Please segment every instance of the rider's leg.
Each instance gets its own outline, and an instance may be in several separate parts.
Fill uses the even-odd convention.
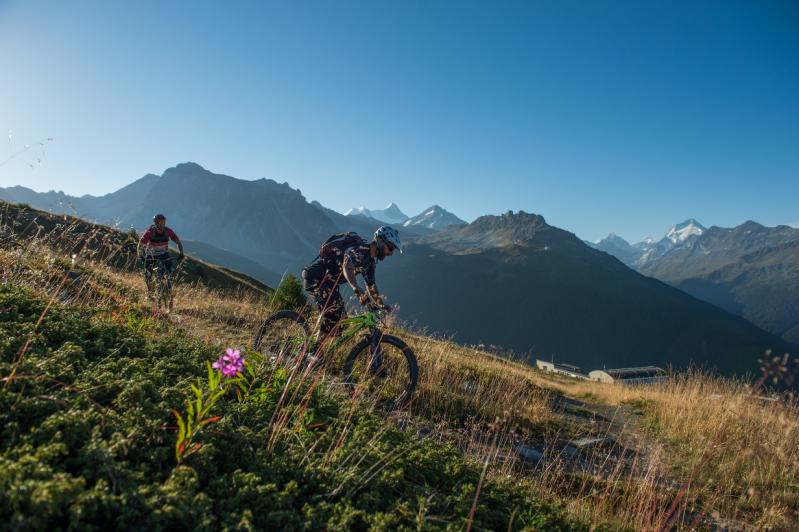
[[[338,334],[338,324],[344,316],[344,303],[337,285],[329,279],[329,281],[317,284],[315,291],[309,291],[315,302],[320,312],[315,334],[312,352],[306,359],[308,364],[306,369],[311,370],[323,362],[324,347],[322,345],[323,341]]]
[[[153,292],[153,279],[152,270],[153,262],[151,258],[146,258],[144,266],[144,278],[147,289],[147,296],[150,301],[152,301],[154,297]]]
[[[321,340],[335,336],[338,332],[338,325],[345,315],[345,306],[337,284],[331,282],[321,284],[315,295],[315,299],[320,311],[320,322],[316,338],[318,346]]]
[[[173,277],[176,267],[176,262],[167,258],[164,263],[166,273],[164,281],[169,295],[168,306],[168,311],[172,312],[171,311],[173,307],[174,292],[173,291]]]

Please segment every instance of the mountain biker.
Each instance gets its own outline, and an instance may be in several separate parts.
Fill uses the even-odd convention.
[[[379,306],[384,306],[382,298],[377,289],[375,282],[376,261],[381,261],[398,250],[402,253],[402,247],[399,233],[390,226],[382,226],[375,232],[372,240],[368,241],[353,233],[335,234],[322,245],[319,256],[309,265],[302,270],[304,288],[313,298],[320,311],[320,325],[317,335],[317,340],[328,335],[345,315],[344,303],[338,287],[345,281],[351,286],[361,304],[366,304],[370,299]],[[360,288],[356,277],[359,273],[363,276],[366,286],[366,292]]]
[[[142,234],[137,246],[137,255],[145,264],[144,275],[148,291],[148,297],[152,300],[152,266],[157,261],[161,261],[170,277],[174,273],[175,262],[169,259],[168,248],[170,239],[177,244],[179,251],[179,260],[183,260],[185,256],[182,243],[174,231],[166,225],[166,217],[160,213],[153,216],[153,224]]]

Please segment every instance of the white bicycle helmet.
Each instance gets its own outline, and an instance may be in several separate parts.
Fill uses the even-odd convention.
[[[393,228],[389,226],[382,226],[375,231],[374,236],[376,238],[380,238],[398,250],[402,253],[402,246],[398,231]]]

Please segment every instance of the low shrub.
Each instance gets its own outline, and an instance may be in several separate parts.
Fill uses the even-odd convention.
[[[0,524],[11,529],[247,529],[374,529],[465,528],[480,479],[480,467],[465,461],[457,449],[397,428],[383,413],[370,410],[313,382],[292,381],[285,371],[271,367],[254,392],[243,395],[232,387],[213,405],[215,419],[193,437],[201,445],[177,464],[175,444],[178,436],[172,412],[194,397],[190,387],[207,379],[208,364],[220,358],[219,348],[208,346],[169,326],[168,322],[141,325],[143,317],[129,316],[115,324],[93,310],[53,306],[26,290],[0,284]],[[534,498],[524,483],[487,479],[482,485],[472,525],[474,529],[580,529],[586,525],[567,519],[562,509]]]

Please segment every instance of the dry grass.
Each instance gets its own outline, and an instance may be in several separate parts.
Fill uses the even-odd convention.
[[[576,396],[592,396],[609,405],[626,405],[645,414],[644,423],[648,434],[668,455],[667,462],[672,476],[683,482],[683,499],[695,501],[711,515],[744,527],[744,522],[756,529],[785,529],[799,521],[799,405],[793,395],[767,396],[754,393],[751,384],[743,381],[716,377],[702,372],[691,372],[677,375],[657,385],[633,387],[618,385],[608,385],[584,381],[570,383],[538,377],[553,387]]]
[[[417,394],[401,421],[424,435],[455,444],[471,459],[486,466],[487,475],[514,477],[547,498],[560,499],[575,516],[644,530],[704,526],[709,522],[745,529],[790,529],[799,519],[799,409],[795,400],[762,400],[744,383],[697,373],[679,375],[653,387],[628,387],[553,378],[521,364],[426,335],[413,334],[395,327],[394,332],[409,343],[419,359],[420,379]],[[7,239],[0,249],[0,282],[28,285],[51,296],[53,301],[94,307],[122,317],[127,309],[146,307],[145,286],[139,275],[111,265],[114,251],[101,256],[70,241],[70,246],[41,234],[22,242]],[[178,286],[172,322],[211,344],[249,346],[255,331],[268,310],[269,299],[246,291],[232,293],[184,283]],[[590,411],[581,416],[563,414],[562,396],[591,398],[614,414],[607,420],[592,418]],[[582,436],[607,437],[611,443],[580,450],[576,458],[565,452],[568,442]],[[523,462],[516,450],[520,443],[544,451],[545,459],[539,464]],[[78,238],[67,227],[62,238]],[[10,232],[0,224],[0,237]]]

